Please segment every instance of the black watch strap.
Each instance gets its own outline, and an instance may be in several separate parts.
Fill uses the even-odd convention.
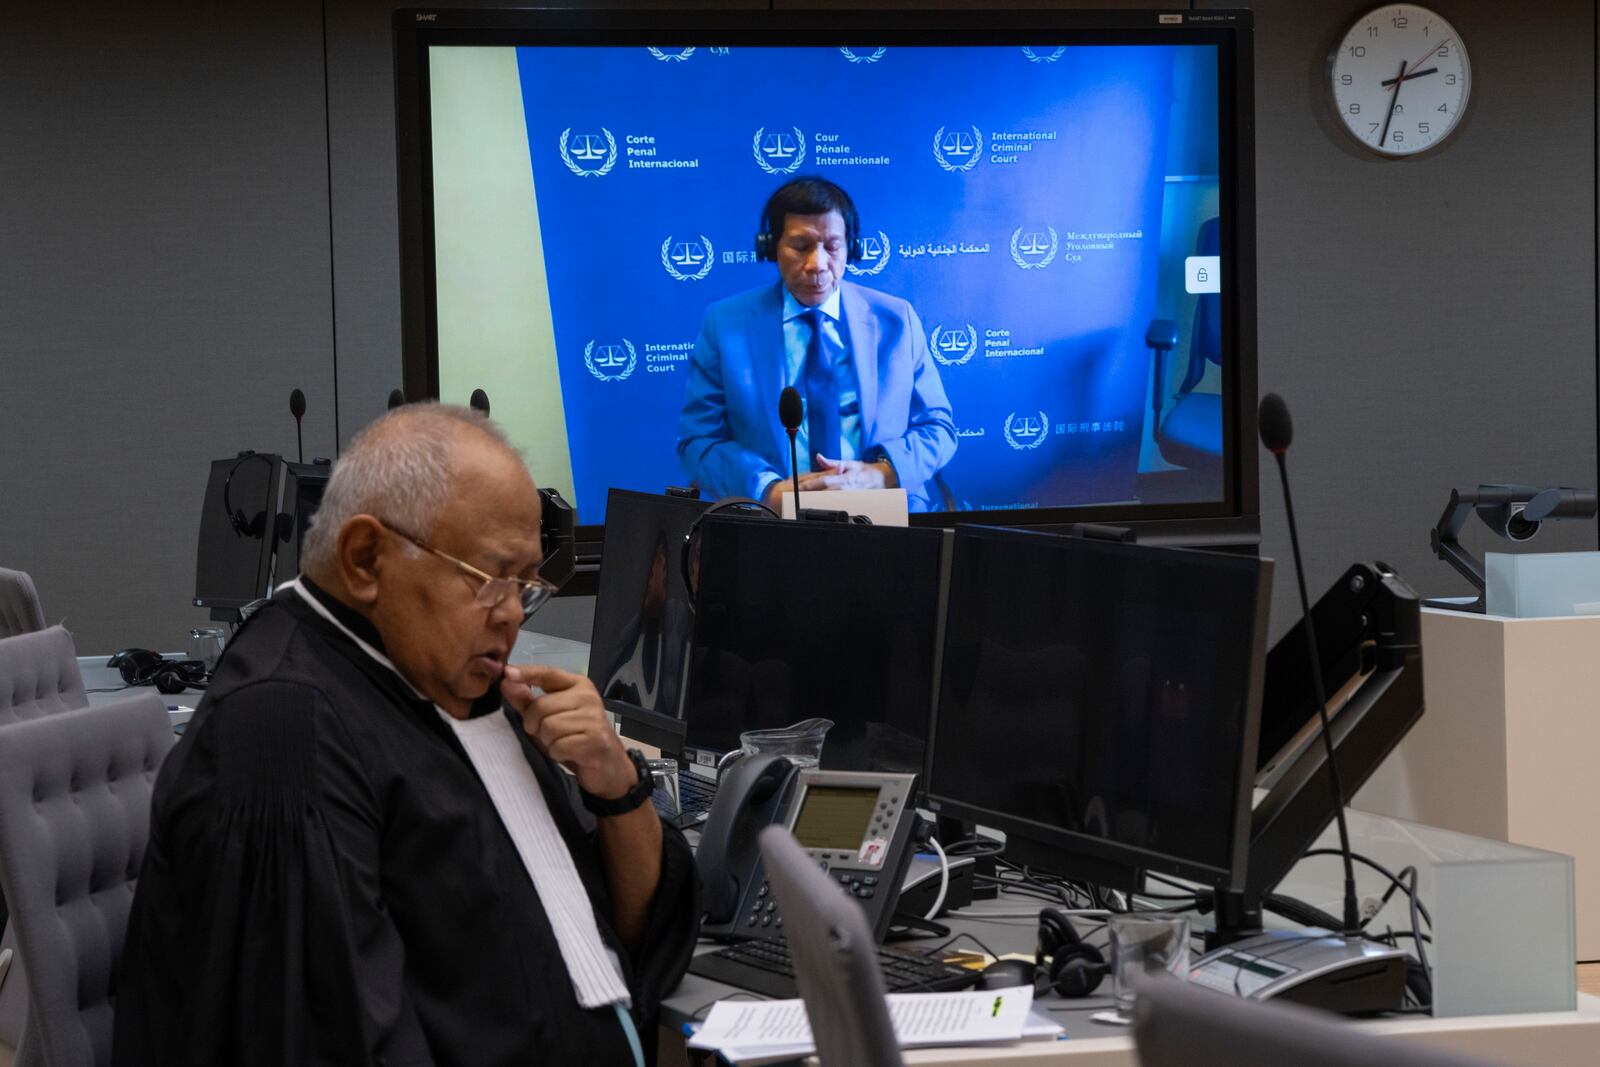
[[[614,816],[626,814],[648,802],[654,790],[654,780],[647,760],[641,751],[631,747],[627,752],[639,775],[639,779],[632,789],[621,797],[610,799],[598,797],[585,790],[579,790],[584,807],[591,813],[601,816]]]

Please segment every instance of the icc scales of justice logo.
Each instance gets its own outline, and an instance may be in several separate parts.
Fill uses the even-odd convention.
[[[840,47],[839,52],[852,64],[872,64],[881,60],[886,53],[887,48],[882,46],[874,48],[862,48]]]
[[[610,172],[617,162],[618,152],[616,139],[610,130],[602,126],[598,134],[593,132],[573,134],[570,127],[563,130],[559,138],[558,147],[562,160],[571,171],[580,176],[602,176]]]
[[[931,332],[928,340],[930,351],[935,361],[944,366],[960,366],[970,361],[978,349],[978,334],[973,324],[969,323],[963,328],[959,327],[946,329],[941,325],[936,325]]]
[[[777,128],[769,134],[766,127],[759,127],[755,132],[752,143],[752,152],[755,160],[762,170],[771,175],[785,175],[794,173],[804,163],[807,151],[805,137],[799,127],[791,127],[789,133]]]
[[[636,369],[638,360],[636,348],[628,339],[624,338],[619,343],[598,344],[590,339],[584,350],[584,361],[587,368],[594,377],[603,382],[621,381],[627,379]]]
[[[663,241],[660,248],[660,259],[663,267],[670,276],[679,281],[697,281],[705,279],[711,271],[714,261],[714,248],[709,238],[702,234],[697,240],[677,241],[669,234]]]
[[[1029,414],[1011,413],[1004,422],[1003,431],[1006,442],[1015,450],[1030,450],[1038,448],[1050,434],[1050,425],[1046,415],[1042,410],[1037,413],[1037,418]]]
[[[646,50],[658,61],[667,62],[682,62],[688,60],[696,51],[696,47],[688,47],[676,49],[665,49],[649,45]]]
[[[1030,63],[1039,64],[1051,64],[1056,62],[1065,54],[1066,46],[1056,46],[1052,48],[1037,48],[1029,46],[1022,46],[1021,51]]]
[[[974,169],[982,154],[982,136],[977,126],[973,125],[964,129],[939,127],[933,138],[933,154],[938,165],[947,172],[965,172]]]
[[[862,254],[856,262],[846,264],[846,271],[854,276],[874,276],[881,273],[887,265],[891,257],[891,245],[886,233],[880,230],[876,235],[862,235]]]
[[[1052,227],[1047,226],[1040,230],[1025,230],[1019,226],[1013,233],[1010,243],[1011,256],[1018,267],[1025,270],[1040,269],[1048,266],[1056,257],[1059,247],[1058,233]]]

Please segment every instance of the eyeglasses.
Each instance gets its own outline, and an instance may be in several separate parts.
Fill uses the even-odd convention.
[[[436,548],[424,540],[401,529],[388,521],[378,520],[392,532],[422,549],[452,564],[464,573],[481,582],[475,597],[475,603],[486,608],[498,607],[515,589],[525,618],[532,615],[557,592],[557,586],[538,575],[532,579],[498,578],[488,574],[457,558]]]

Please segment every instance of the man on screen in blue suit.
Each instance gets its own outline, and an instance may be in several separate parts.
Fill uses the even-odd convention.
[[[906,300],[843,280],[846,262],[860,257],[860,224],[850,196],[833,182],[809,176],[786,183],[768,198],[757,239],[758,257],[777,263],[781,283],[743,292],[708,307],[691,361],[687,394],[680,418],[678,452],[685,469],[706,496],[749,496],[776,508],[789,485],[789,441],[777,415],[780,392],[793,385],[805,401],[805,417],[797,434],[800,490],[904,487],[911,511],[927,511],[942,506],[934,478],[953,456],[957,445],[951,409],[917,314]]]

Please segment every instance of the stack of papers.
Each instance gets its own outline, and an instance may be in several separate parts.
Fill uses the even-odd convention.
[[[900,1045],[904,1048],[1009,1042],[1029,1037],[1052,1038],[1062,1034],[1062,1026],[1031,1012],[1033,989],[1023,986],[994,991],[887,995],[888,1010]],[[729,1064],[748,1064],[801,1057],[816,1050],[803,1000],[767,1001],[719,1001],[712,1008],[704,1024],[688,1039],[689,1047],[716,1051]]]

